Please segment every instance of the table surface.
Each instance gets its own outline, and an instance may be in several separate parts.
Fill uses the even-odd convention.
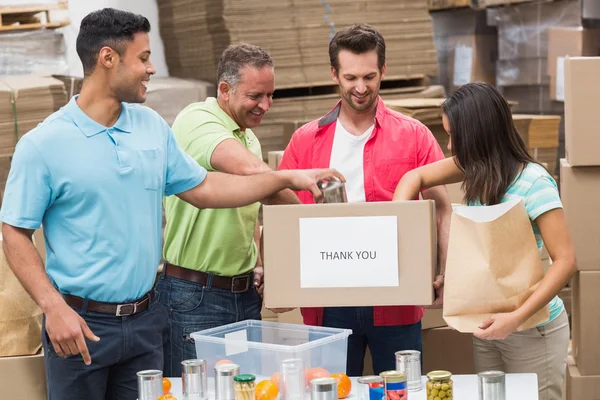
[[[506,400],[538,400],[538,387],[536,374],[506,374]],[[477,375],[453,375],[452,378],[454,385],[454,394],[453,398],[459,400],[478,400],[478,390]],[[178,400],[182,400],[181,378],[169,378],[172,383],[171,393],[176,396]],[[422,390],[415,392],[409,392],[409,400],[426,400],[425,382],[427,378],[422,376],[423,386]],[[356,399],[356,394],[355,390],[357,378],[351,378],[353,385],[352,392],[347,399]],[[209,377],[209,399],[214,399],[214,384]]]

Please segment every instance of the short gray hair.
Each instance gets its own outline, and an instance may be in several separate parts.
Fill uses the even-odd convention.
[[[269,66],[273,67],[273,61],[268,51],[254,45],[243,43],[241,44],[231,45],[226,48],[219,60],[217,71],[217,86],[222,82],[226,82],[234,89],[241,79],[241,69],[248,66],[259,69],[265,66]]]

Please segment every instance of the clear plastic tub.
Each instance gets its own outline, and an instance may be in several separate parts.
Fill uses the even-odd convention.
[[[248,320],[190,334],[195,342],[197,358],[206,360],[208,377],[214,377],[214,365],[221,360],[228,360],[239,365],[241,373],[251,373],[262,379],[271,377],[274,373],[279,372],[281,362],[288,359],[298,358],[302,360],[307,371],[315,368],[324,368],[330,373],[346,373],[347,340],[352,331],[350,330],[270,322],[253,320]],[[306,378],[311,376],[310,370]]]

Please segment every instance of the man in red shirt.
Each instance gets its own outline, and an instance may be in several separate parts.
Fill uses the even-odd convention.
[[[310,122],[296,131],[286,149],[279,168],[284,169],[319,168],[336,167],[346,178],[348,202],[391,201],[398,182],[405,173],[418,167],[444,158],[441,148],[428,128],[418,121],[386,108],[379,95],[380,84],[386,72],[385,57],[385,42],[381,34],[368,25],[355,25],[338,32],[330,42],[329,49],[332,78],[339,85],[342,99],[333,110],[320,119]],[[385,307],[338,307],[301,309],[305,324],[350,329],[354,330],[348,341],[347,373],[351,376],[362,376],[364,355],[368,344],[372,355],[374,373],[395,369],[395,352],[401,350],[422,350],[421,321],[424,310],[418,306],[389,306]],[[442,305],[443,278],[451,207],[445,186],[426,189],[422,193],[423,198],[435,200],[438,226],[438,260],[440,272],[435,281],[436,297],[435,305]],[[299,197],[304,204],[314,202],[310,193],[300,192]]]

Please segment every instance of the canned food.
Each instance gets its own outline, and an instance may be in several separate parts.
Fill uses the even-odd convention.
[[[310,381],[311,393],[311,400],[338,400],[338,383],[337,379],[329,377],[324,377],[322,378],[315,378]]]
[[[383,372],[379,375],[384,378],[384,384],[385,400],[407,400],[408,396],[407,389],[407,383],[406,374],[400,371],[393,370]]]
[[[395,353],[396,357],[396,370],[400,371],[405,373],[407,378],[407,387],[409,391],[418,391],[422,389],[421,372],[420,352],[415,350],[406,350],[404,351],[399,351]]]
[[[384,400],[384,379],[380,376],[365,376],[357,379],[357,390],[358,400]]]
[[[317,185],[323,196],[323,203],[347,203],[347,196],[344,182],[343,182],[336,178],[327,179],[320,181]]]

